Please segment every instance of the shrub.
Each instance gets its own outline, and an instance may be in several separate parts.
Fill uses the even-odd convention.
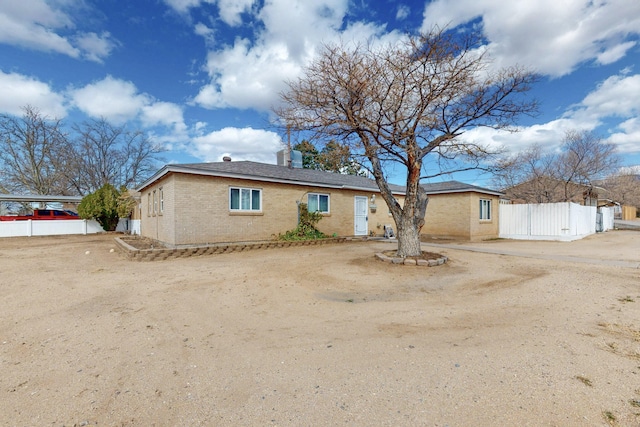
[[[283,234],[278,234],[278,239],[286,241],[311,240],[326,238],[329,236],[327,236],[316,228],[317,223],[322,219],[322,214],[319,212],[309,212],[305,203],[299,203],[298,208],[299,220],[296,228],[288,231]]]
[[[115,231],[120,217],[126,217],[130,215],[135,204],[133,198],[129,196],[127,192],[124,188],[119,191],[111,184],[106,184],[95,192],[84,197],[78,207],[78,214],[85,219],[95,219],[102,227],[106,231]]]

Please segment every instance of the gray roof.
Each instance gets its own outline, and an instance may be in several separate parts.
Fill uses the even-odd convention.
[[[74,203],[80,203],[82,199],[82,196],[68,196],[46,195],[28,195],[6,194],[2,193],[4,194],[0,194],[0,201],[23,202],[51,202]]]
[[[463,183],[458,181],[446,181],[446,182],[422,184],[421,185],[427,194],[459,193],[464,192],[475,192],[499,196],[504,196],[502,192],[481,187]]]
[[[311,169],[291,168],[284,166],[247,161],[217,162],[182,164],[172,164],[166,165],[141,185],[137,190],[141,191],[146,187],[169,173],[181,173],[252,180],[329,188],[338,188],[379,192],[379,188],[374,180],[366,177],[342,174]],[[456,193],[470,191],[494,195],[503,196],[501,192],[463,183],[456,181],[449,181],[440,183],[422,184],[427,194]],[[405,195],[405,187],[390,183],[389,187],[394,194]]]
[[[244,179],[259,181],[274,182],[330,188],[340,188],[371,191],[380,191],[375,181],[366,177],[342,174],[311,169],[291,168],[284,166],[247,161],[234,161],[224,162],[181,164],[173,164],[165,166],[141,185],[137,190],[140,191],[162,177],[170,173],[182,173]],[[405,189],[401,186],[390,184],[391,192],[398,194],[405,194]]]

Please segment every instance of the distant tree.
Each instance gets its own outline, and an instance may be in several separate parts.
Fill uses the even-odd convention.
[[[616,170],[621,162],[614,144],[605,142],[600,136],[588,131],[569,130],[565,134],[562,149],[556,164],[557,175],[563,183],[565,201],[571,200],[571,184],[578,184],[590,187],[594,187],[594,181],[602,179]]]
[[[92,192],[108,183],[118,187],[122,186],[130,188],[143,180],[156,170],[161,147],[153,143],[142,131],[129,131],[123,126],[114,126],[103,118],[89,121],[73,127],[76,133],[71,156],[71,166],[68,170],[68,177],[79,194],[86,194]]]
[[[347,145],[343,145],[333,140],[324,145],[320,152],[310,141],[305,140],[293,146],[293,149],[302,152],[303,168],[313,169],[353,175],[365,174],[362,168],[354,159],[350,149]]]
[[[64,173],[68,168],[67,155],[70,145],[65,134],[62,129],[62,122],[57,119],[51,119],[41,114],[36,107],[25,106],[21,117],[4,114],[0,115],[0,183],[5,190],[28,194],[45,195],[56,194],[60,195],[70,194],[71,189]]]
[[[94,219],[102,226],[105,231],[114,231],[120,218],[128,217],[131,213],[135,205],[135,201],[130,197],[124,187],[119,192],[112,184],[105,184],[96,191],[84,197],[78,207],[78,212],[79,216],[85,219]]]
[[[354,160],[350,149],[348,145],[338,143],[334,139],[324,145],[318,156],[320,169],[333,172],[352,175],[359,175],[364,174],[364,172],[359,164]]]
[[[302,155],[303,168],[308,169],[318,169],[318,164],[317,164],[319,152],[313,144],[306,140],[301,141],[303,142],[298,143],[293,146],[293,150],[300,151]]]
[[[600,183],[606,191],[606,197],[622,205],[633,206],[640,208],[640,174],[635,171],[628,168],[624,168],[617,173],[610,176],[605,179]]]
[[[560,151],[556,152],[545,152],[540,145],[534,145],[519,153],[503,158],[499,163],[495,177],[496,184],[505,190],[507,197],[531,203],[546,203],[582,200],[586,196],[582,194],[596,186],[596,182],[615,170],[620,162],[614,144],[605,143],[599,136],[589,132],[570,130],[565,133]]]
[[[434,29],[429,32],[407,38],[395,45],[377,46],[351,44],[327,45],[305,69],[301,77],[288,83],[289,90],[281,95],[283,103],[276,111],[285,125],[296,131],[302,131],[319,141],[338,140],[359,155],[364,156],[397,226],[398,256],[420,256],[420,231],[424,224],[428,198],[420,183],[420,179],[478,167],[494,152],[487,146],[459,138],[465,131],[481,126],[501,129],[511,127],[519,115],[536,111],[536,103],[520,98],[537,79],[537,75],[516,66],[491,72],[488,58],[483,54],[481,34],[473,32],[464,33]],[[385,172],[394,162],[406,170],[406,193],[403,206],[396,200],[390,189]]]

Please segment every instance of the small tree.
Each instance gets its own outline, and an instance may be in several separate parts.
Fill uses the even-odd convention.
[[[128,194],[123,187],[120,192],[112,184],[105,184],[98,190],[84,197],[78,207],[79,216],[85,219],[94,219],[102,226],[105,231],[115,231],[118,224],[119,218],[129,216],[133,208],[135,202]]]

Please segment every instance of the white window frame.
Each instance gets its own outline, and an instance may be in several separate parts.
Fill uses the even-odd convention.
[[[232,212],[254,212],[252,213],[262,212],[262,207],[263,203],[262,196],[262,189],[258,188],[236,187],[229,187],[229,211]],[[249,192],[249,209],[242,209],[242,193],[247,191]],[[238,190],[238,208],[232,208],[232,193],[234,190]],[[253,192],[259,192],[259,209],[253,209]]]
[[[492,220],[492,203],[491,199],[479,199],[479,219],[482,221],[488,221]]]
[[[147,195],[148,201],[148,210],[147,215],[150,216],[152,215],[152,203],[151,192],[148,192],[148,197]]]
[[[160,187],[159,190],[159,214],[162,215],[164,211],[164,196],[163,187]]]
[[[157,190],[153,190],[153,215],[155,216],[157,213],[158,209],[157,194]]]
[[[319,212],[322,214],[329,214],[330,212],[330,196],[329,194],[321,193],[308,193],[307,200],[307,207],[310,212],[312,211],[309,209],[310,203],[309,204],[310,199],[314,197],[317,198],[317,206],[320,207],[320,197],[326,197],[327,199],[327,210],[325,211],[318,210],[315,212]]]

